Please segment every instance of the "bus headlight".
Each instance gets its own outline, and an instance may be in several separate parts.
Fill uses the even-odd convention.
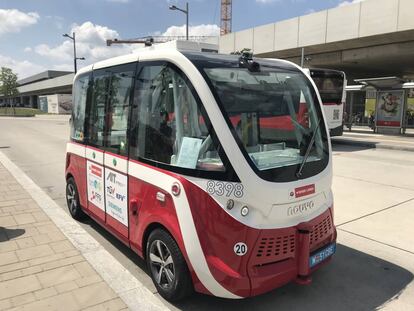
[[[243,216],[247,216],[249,212],[249,208],[247,206],[243,206],[245,207],[242,207],[241,211],[241,215]]]

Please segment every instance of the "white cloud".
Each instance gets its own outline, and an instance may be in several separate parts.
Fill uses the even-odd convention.
[[[20,32],[21,29],[32,25],[37,23],[40,17],[38,13],[34,12],[25,13],[20,11],[16,9],[0,9],[0,36],[6,33],[13,33]]]
[[[32,48],[30,47],[25,47],[24,50],[24,52],[32,52]]]
[[[351,0],[347,1],[344,1],[338,4],[338,7],[340,7],[352,4],[363,2],[365,0]]]
[[[63,29],[64,25],[64,23],[65,19],[63,17],[54,15],[47,15],[46,18],[54,24],[56,28],[60,30]]]
[[[106,40],[120,37],[118,32],[105,26],[97,25],[90,22],[86,22],[81,25],[74,25],[69,33],[75,32],[76,38],[76,48],[78,57],[85,57],[87,61],[80,61],[79,65],[92,63],[112,57],[129,53],[132,51],[132,46],[124,45],[114,45],[110,47],[106,46]],[[70,68],[69,65],[73,59],[73,40],[67,39],[59,45],[51,47],[47,44],[42,44],[38,45],[33,49],[36,53],[49,59],[53,62],[57,63],[55,66]]]
[[[105,59],[130,53],[136,50],[140,47],[135,44],[115,44],[109,47],[105,44],[107,39],[121,38],[118,32],[105,26],[97,25],[90,22],[86,22],[80,25],[74,25],[69,33],[71,36],[74,31],[76,35],[76,41],[77,57],[86,57],[85,61],[78,61],[78,67],[93,63]],[[73,41],[68,39],[56,46],[51,46],[47,44],[40,44],[31,49],[33,52],[44,57],[48,62],[52,64],[50,69],[63,70],[73,70]],[[211,24],[200,24],[202,25],[190,26],[189,33],[193,36],[214,36],[219,35],[220,29],[217,25]],[[185,36],[185,25],[180,26],[172,26],[168,28],[163,32],[158,32],[153,35],[174,36]],[[30,52],[30,47],[26,47],[25,51]]]
[[[46,70],[43,66],[37,64],[31,63],[31,62],[27,60],[20,61],[10,58],[12,57],[5,56],[0,54],[0,62],[1,66],[10,68],[18,75],[18,79],[21,79],[40,72]]]
[[[257,0],[255,1],[259,3],[266,4],[271,3],[279,1],[280,0]]]
[[[216,36],[220,34],[220,27],[214,24],[200,24],[202,25],[190,26],[189,29],[189,35],[192,36]],[[185,24],[181,26],[171,26],[161,35],[165,36],[185,36],[186,32],[186,26]]]

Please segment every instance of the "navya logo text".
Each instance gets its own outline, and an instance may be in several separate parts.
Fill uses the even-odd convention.
[[[294,216],[309,211],[313,209],[315,205],[313,201],[313,200],[297,204],[288,208],[287,211],[287,215],[290,216]]]

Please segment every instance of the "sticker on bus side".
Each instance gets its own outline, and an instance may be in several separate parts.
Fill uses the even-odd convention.
[[[88,201],[100,209],[105,211],[104,198],[104,194],[103,167],[99,165],[89,161],[87,161],[87,181],[88,197]]]
[[[123,224],[128,227],[128,197],[127,176],[110,169],[105,168],[105,193],[106,213]]]

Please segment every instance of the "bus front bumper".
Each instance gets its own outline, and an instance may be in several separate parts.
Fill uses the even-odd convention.
[[[332,256],[328,256],[316,264],[310,264],[310,259],[313,255],[318,256],[320,251],[330,247],[335,249],[336,235],[337,237],[336,229],[333,223],[332,211],[329,209],[316,218],[308,222],[301,223],[292,228],[294,231],[278,235],[276,230],[262,230],[258,240],[258,244],[250,258],[249,267],[249,275],[251,283],[251,291],[250,296],[254,296],[265,293],[271,290],[293,281],[299,284],[306,285],[312,283],[311,274],[319,268],[330,261]]]

